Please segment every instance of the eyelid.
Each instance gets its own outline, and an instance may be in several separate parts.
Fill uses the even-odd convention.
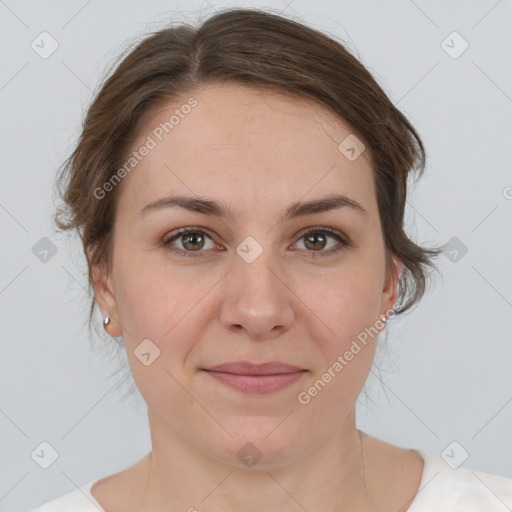
[[[333,228],[327,226],[323,226],[319,225],[320,226],[312,226],[305,228],[301,230],[296,234],[296,238],[300,238],[309,233],[310,232],[323,232],[338,237],[342,240],[348,243],[347,238],[343,233]]]
[[[214,238],[211,233],[209,229],[199,226],[188,226],[184,227],[178,228],[168,233],[161,239],[164,244],[168,244],[172,240],[177,238],[181,235],[190,233],[201,232],[209,236],[213,240]]]

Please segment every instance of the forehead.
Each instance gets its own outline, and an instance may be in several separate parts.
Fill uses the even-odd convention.
[[[236,84],[216,84],[201,88],[180,99],[161,105],[146,115],[130,151],[136,151],[151,139],[153,147],[122,182],[122,195],[129,204],[142,207],[148,202],[171,192],[215,198],[227,204],[236,204],[235,210],[245,207],[247,214],[257,204],[267,201],[269,205],[288,204],[303,198],[307,199],[331,193],[344,194],[363,204],[372,216],[376,213],[375,191],[369,153],[365,151],[352,162],[339,149],[339,144],[349,136],[354,136],[354,131],[349,124],[315,102],[269,90],[259,90]]]

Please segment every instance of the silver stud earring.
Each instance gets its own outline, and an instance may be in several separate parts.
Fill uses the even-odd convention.
[[[106,327],[110,322],[110,316],[107,315],[104,319],[103,322],[104,327]]]

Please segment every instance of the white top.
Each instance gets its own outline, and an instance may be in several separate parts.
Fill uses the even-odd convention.
[[[465,468],[452,469],[443,459],[431,456],[420,450],[414,450],[424,458],[424,468],[418,492],[406,512],[509,512],[512,508],[512,479]],[[99,480],[94,480],[71,492],[46,503],[38,508],[32,509],[27,512],[106,512],[90,493],[92,486]]]

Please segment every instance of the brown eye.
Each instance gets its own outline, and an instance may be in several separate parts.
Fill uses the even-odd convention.
[[[201,249],[204,245],[205,240],[204,235],[200,232],[188,233],[190,234],[181,235],[182,246],[183,245],[185,249],[194,251]]]
[[[305,243],[306,247],[310,249],[316,250],[323,249],[327,242],[327,236],[325,233],[317,232],[313,232],[305,236],[304,238],[306,242]]]
[[[203,256],[206,251],[202,249],[215,249],[216,245],[212,238],[203,230],[196,228],[181,228],[168,238],[162,241],[162,245],[175,254],[187,256]],[[301,235],[299,242],[304,241],[305,252],[313,257],[320,256],[328,256],[337,253],[351,245],[339,233],[329,228],[323,227],[312,229]],[[330,240],[337,241],[338,243],[330,243]],[[207,246],[209,241],[210,247]]]
[[[200,256],[206,251],[202,249],[208,249],[215,248],[215,244],[210,236],[200,229],[194,228],[186,228],[177,230],[174,235],[162,241],[163,246],[167,247],[171,251],[179,255],[194,256]],[[210,246],[206,245],[209,240]],[[178,247],[174,246],[178,243]]]
[[[317,254],[321,256],[327,256],[338,252],[344,249],[350,245],[342,236],[335,231],[328,228],[319,228],[311,229],[307,232],[301,235],[299,241],[304,241],[305,251],[313,254],[310,255],[316,258]],[[335,240],[339,244],[331,243],[329,246],[329,239]]]

